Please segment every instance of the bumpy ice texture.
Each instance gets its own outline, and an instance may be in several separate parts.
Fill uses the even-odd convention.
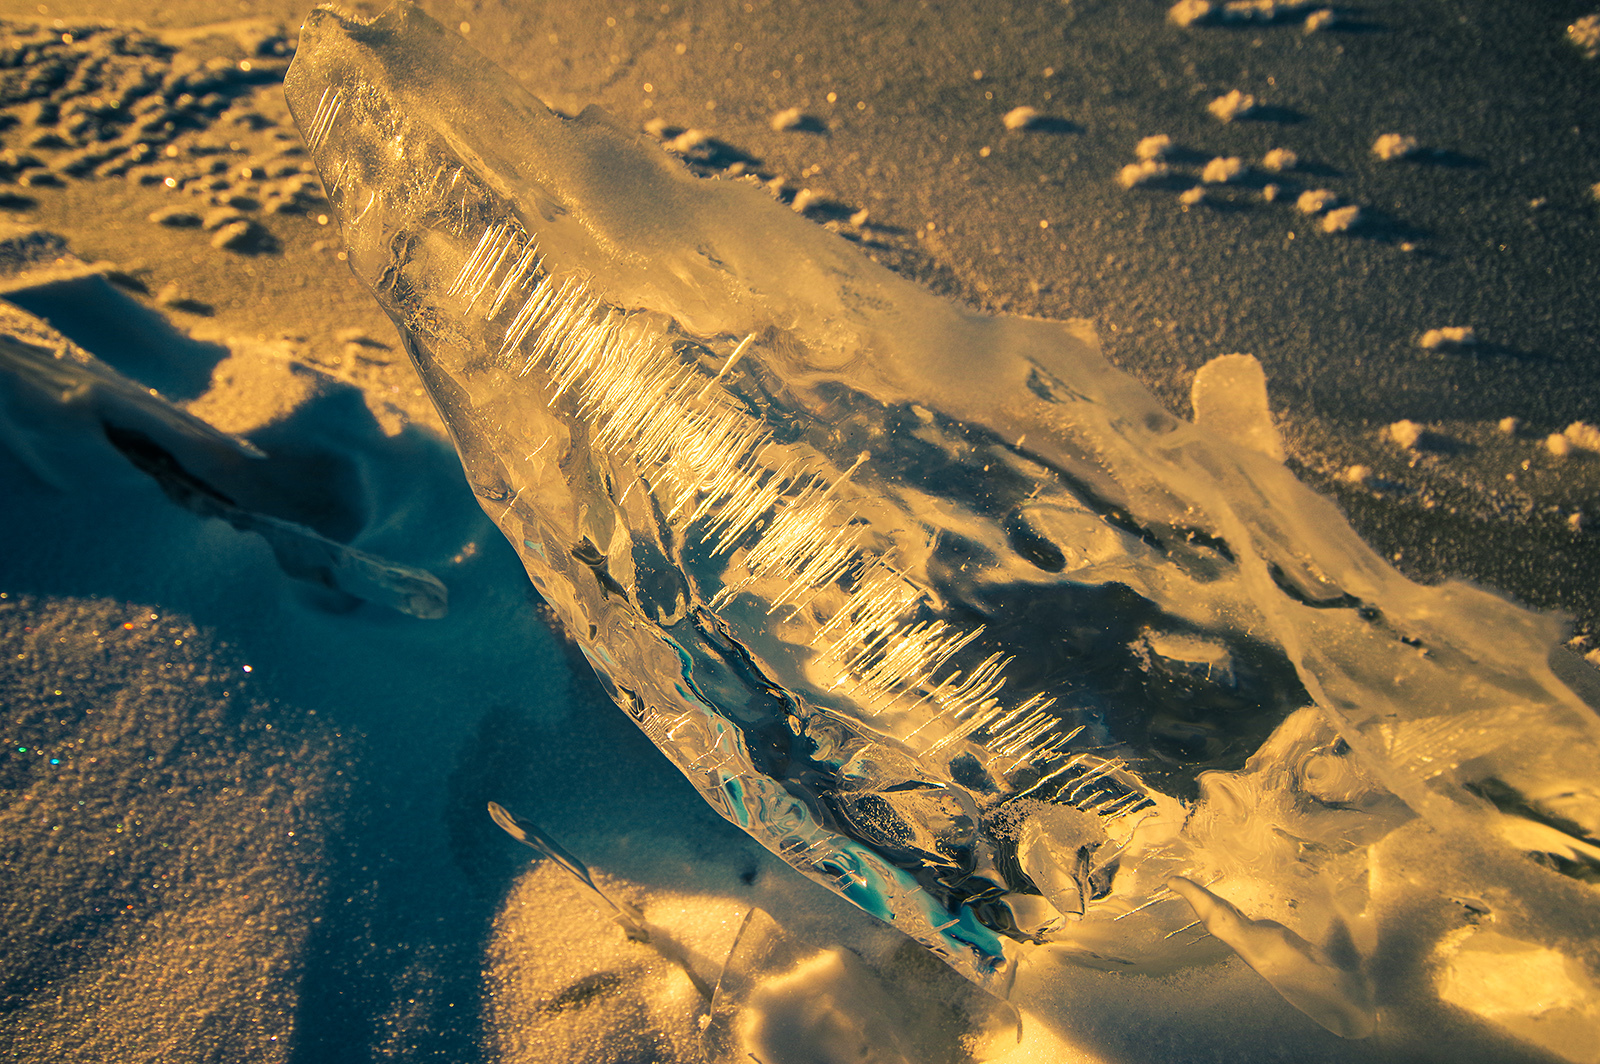
[[[349,244],[351,266],[397,323],[453,437],[474,490],[623,708],[719,811],[802,872],[912,935],[977,981],[997,986],[1029,943],[1104,964],[1159,967],[1189,959],[1179,927],[1202,922],[1319,1022],[1345,1035],[1371,1030],[1372,1004],[1344,921],[1367,906],[1369,848],[1408,820],[1480,842],[1502,833],[1561,872],[1595,868],[1600,750],[1594,715],[1545,665],[1560,624],[1458,583],[1422,588],[1397,575],[1264,447],[1176,419],[1099,355],[1090,331],[1076,325],[977,314],[930,295],[742,183],[700,179],[596,110],[558,117],[447,30],[406,5],[365,23],[322,9],[308,21],[285,87]]]

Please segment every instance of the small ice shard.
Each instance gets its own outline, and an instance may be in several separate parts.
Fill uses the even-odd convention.
[[[1519,418],[1513,416],[1509,416],[1499,420],[1497,424],[1497,428],[1500,433],[1507,436],[1516,436],[1519,432],[1521,428],[1521,422]]]
[[[1274,148],[1264,155],[1261,164],[1263,168],[1271,172],[1280,173],[1291,171],[1298,166],[1299,158],[1296,152],[1285,148]]]
[[[1304,941],[1327,940],[1331,883],[1360,903],[1372,848],[1412,816],[1451,840],[1493,839],[1502,813],[1479,796],[1487,779],[1516,793],[1543,793],[1552,779],[1600,789],[1600,724],[1546,662],[1561,623],[1461,584],[1413,585],[1364,545],[1336,510],[1265,453],[1181,420],[1102,358],[1086,326],[981,314],[935,297],[745,182],[706,180],[598,110],[562,119],[413,6],[365,21],[320,9],[307,21],[284,88],[347,242],[350,267],[390,316],[452,435],[473,490],[619,705],[716,810],[802,873],[913,937],[979,985],[1003,987],[1031,948],[1133,968],[1184,964],[1183,909],[1164,884],[1231,876],[1285,902],[1271,913]],[[1321,1016],[1339,1012],[1288,967],[1275,977]],[[1110,840],[1080,859],[1069,827],[1081,812]],[[1025,833],[1029,863],[1073,915],[1059,912],[1021,865]],[[1357,808],[1332,808],[1305,795],[1357,795]]]
[[[1312,215],[1322,213],[1337,204],[1339,200],[1338,194],[1327,188],[1303,191],[1296,201],[1296,208],[1299,212]]]
[[[1546,450],[1555,457],[1565,457],[1571,453],[1573,449],[1572,441],[1565,434],[1550,434],[1545,441]]]
[[[1425,350],[1452,350],[1471,346],[1476,343],[1475,329],[1469,325],[1428,329],[1419,339],[1418,345]]]
[[[613,899],[597,886],[588,868],[562,846],[531,822],[518,818],[496,802],[488,802],[487,809],[493,822],[514,839],[554,861],[580,882],[615,914],[616,922],[626,930],[630,938],[642,942],[650,942],[650,935],[641,912],[633,905]]]
[[[1571,43],[1582,51],[1587,58],[1594,59],[1600,56],[1600,14],[1592,14],[1580,18],[1567,27],[1566,36]]]
[[[1236,444],[1259,452],[1277,461],[1283,461],[1285,454],[1268,406],[1265,372],[1253,355],[1236,353],[1213,358],[1198,370],[1190,392],[1195,424]]]
[[[1043,117],[1035,108],[1028,106],[1019,106],[1007,112],[1002,119],[1003,126],[1009,130],[1021,130],[1031,128],[1039,124]]]
[[[1319,226],[1324,233],[1344,233],[1353,230],[1362,221],[1362,212],[1360,207],[1356,205],[1348,205],[1330,210],[1320,219]]]
[[[1207,110],[1220,121],[1231,122],[1237,119],[1247,117],[1257,110],[1257,101],[1254,96],[1236,89],[1216,98],[1207,106]]]
[[[1179,203],[1185,206],[1197,206],[1207,201],[1207,193],[1204,185],[1195,185],[1180,194]]]
[[[1408,450],[1416,449],[1421,443],[1426,433],[1426,427],[1416,422],[1408,419],[1395,422],[1387,427],[1386,432],[1390,439],[1399,446]]]
[[[1342,474],[1342,479],[1350,483],[1362,486],[1369,485],[1374,475],[1371,467],[1360,464],[1355,464],[1347,467]]]
[[[1198,679],[1222,687],[1233,687],[1235,683],[1234,663],[1231,651],[1222,643],[1185,633],[1145,630],[1135,645],[1135,651],[1151,663],[1153,667],[1172,676]]]
[[[1223,898],[1183,877],[1173,877],[1167,887],[1187,901],[1207,931],[1232,949],[1290,1003],[1328,1030],[1344,1038],[1364,1038],[1372,1033],[1377,1023],[1371,982],[1363,975],[1353,957],[1337,959],[1274,920],[1252,920]],[[1340,952],[1353,953],[1347,945]]]
[[[1389,132],[1378,137],[1372,145],[1372,153],[1381,160],[1392,161],[1411,157],[1417,153],[1419,146],[1416,137]]]
[[[1229,183],[1240,179],[1246,172],[1246,166],[1240,157],[1217,157],[1210,160],[1203,169],[1201,176],[1203,182],[1213,184]]]
[[[805,116],[802,110],[796,106],[775,113],[770,120],[770,127],[775,131],[781,132],[800,128],[805,121]]]
[[[1158,159],[1148,159],[1143,161],[1126,165],[1119,171],[1118,180],[1123,187],[1129,189],[1166,177],[1170,172],[1170,168],[1163,162]]]
[[[1142,138],[1136,146],[1135,153],[1140,162],[1147,162],[1161,160],[1174,150],[1175,146],[1171,137],[1165,134],[1157,134]]]
[[[680,968],[703,998],[710,1002],[713,996],[713,985],[705,962],[668,933],[649,924],[640,909],[628,902],[614,898],[599,887],[585,865],[535,824],[516,816],[492,800],[486,807],[494,823],[514,839],[551,860],[580,883],[613,914],[615,923],[622,927],[628,939],[651,946],[659,954]]]

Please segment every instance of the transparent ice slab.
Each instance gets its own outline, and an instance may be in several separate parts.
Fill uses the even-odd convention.
[[[1482,852],[1484,877],[1516,850],[1578,880],[1600,870],[1600,734],[1594,713],[1545,664],[1562,623],[1458,582],[1423,588],[1396,574],[1278,460],[1263,406],[1243,434],[1183,422],[1103,359],[1082,325],[979,314],[930,295],[742,182],[701,179],[597,110],[563,119],[418,9],[403,5],[367,22],[320,9],[307,22],[285,89],[342,227],[352,268],[392,317],[453,436],[472,487],[620,705],[717,809],[799,870],[915,937],[979,983],[1004,990],[1019,952],[1037,946],[1096,964],[1156,969],[1215,956],[1182,929],[1198,925],[1239,953],[1302,1009],[1341,1034],[1371,1029],[1361,958],[1373,847],[1415,819]],[[1216,375],[1215,410],[1261,406],[1240,366]]]

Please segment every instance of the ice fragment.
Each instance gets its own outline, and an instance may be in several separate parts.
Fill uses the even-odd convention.
[[[1549,829],[1520,837],[1553,868],[1600,826],[1600,727],[1545,662],[1560,623],[1459,584],[1414,586],[1373,555],[1337,513],[1264,452],[1176,418],[1101,358],[1083,326],[982,315],[939,300],[745,183],[703,180],[596,109],[564,120],[412,6],[367,21],[320,10],[308,20],[285,87],[347,241],[351,267],[394,320],[459,449],[468,481],[619,703],[716,809],[799,870],[913,936],[979,983],[1002,986],[1018,954],[1035,947],[1122,965],[1171,965],[1190,955],[1171,881],[1229,883],[1281,901],[1248,920],[1191,891],[1197,913],[1302,1009],[1343,1034],[1365,1030],[1362,996],[1344,956],[1325,964],[1344,906],[1364,904],[1370,849],[1412,816],[1479,856],[1476,875],[1492,877],[1509,824]],[[1557,821],[1537,811],[1554,780],[1574,795]]]

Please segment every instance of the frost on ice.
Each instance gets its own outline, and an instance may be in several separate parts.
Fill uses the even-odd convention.
[[[1472,859],[1423,875],[1428,890],[1557,889],[1600,873],[1600,746],[1594,714],[1546,666],[1561,624],[1459,583],[1421,588],[1395,573],[1281,464],[1258,366],[1238,355],[1201,381],[1202,426],[1176,419],[1104,359],[1080,325],[982,315],[942,300],[866,260],[854,247],[740,183],[701,179],[596,109],[564,120],[415,8],[402,7],[366,23],[319,10],[307,24],[285,89],[340,219],[352,267],[395,321],[454,438],[473,489],[622,707],[717,809],[797,869],[910,935],[977,982],[1002,990],[1025,952],[1155,972],[1220,956],[1192,945],[1209,930],[1317,1022],[1346,1035],[1372,1030],[1373,895],[1396,832],[1428,831]],[[1501,911],[1498,932],[1552,949],[1565,948],[1527,900]]]

